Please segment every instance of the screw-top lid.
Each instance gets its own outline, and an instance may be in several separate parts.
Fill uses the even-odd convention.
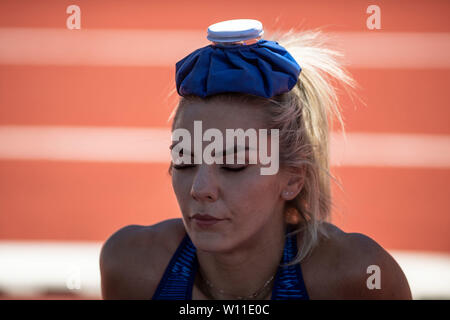
[[[207,39],[213,42],[220,43],[224,44],[244,41],[253,39],[257,39],[261,38],[264,33],[263,26],[261,22],[257,20],[251,19],[234,19],[216,23],[208,27],[208,32]]]

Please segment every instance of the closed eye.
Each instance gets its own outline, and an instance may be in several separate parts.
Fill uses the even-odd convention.
[[[247,166],[243,166],[241,167],[222,167],[223,170],[227,171],[236,172],[244,170],[246,167],[247,169]]]
[[[196,164],[193,164],[189,165],[173,165],[172,167],[175,169],[180,170],[194,167],[195,165]]]
[[[240,167],[221,167],[223,170],[231,172],[238,172],[243,170],[248,167],[247,166],[244,166]],[[188,165],[174,165],[172,166],[173,168],[178,170],[182,170],[195,167],[195,164],[192,164]]]

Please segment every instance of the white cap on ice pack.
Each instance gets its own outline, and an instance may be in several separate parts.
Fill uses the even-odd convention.
[[[257,20],[251,19],[235,19],[233,20],[229,20],[216,23],[208,27],[208,32],[207,39],[215,43],[220,44],[248,44],[248,40],[255,40],[251,42],[255,42],[261,38],[264,33],[263,26],[261,22]]]

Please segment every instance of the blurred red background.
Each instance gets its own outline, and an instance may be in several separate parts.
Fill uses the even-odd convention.
[[[351,72],[362,88],[357,92],[366,105],[342,95],[343,113],[350,144],[360,136],[363,147],[356,147],[339,165],[337,155],[332,162],[332,171],[342,184],[345,192],[333,185],[336,204],[333,221],[346,232],[359,232],[370,236],[400,259],[399,263],[409,269],[408,278],[413,281],[417,267],[405,264],[424,261],[422,254],[434,261],[437,256],[447,263],[437,267],[447,271],[450,252],[449,226],[450,146],[449,108],[450,46],[449,1],[443,1],[288,1],[118,1],[4,1],[0,1],[0,244],[0,258],[8,259],[4,270],[14,270],[14,259],[7,255],[12,245],[92,244],[96,248],[120,227],[130,224],[150,225],[164,219],[180,216],[167,171],[169,150],[145,140],[170,129],[169,115],[176,101],[176,96],[166,98],[174,84],[175,63],[196,48],[208,44],[205,31],[209,25],[224,20],[240,18],[259,19],[268,31],[324,27],[324,31],[338,35]],[[64,297],[66,293],[75,292],[78,298],[99,298],[98,283],[90,284],[92,291],[68,290],[65,282],[45,296],[45,284],[40,284],[41,291],[24,290],[14,292],[14,281],[4,283],[0,282],[4,298]],[[369,4],[379,5],[381,12],[381,30],[369,30],[366,25]],[[77,4],[81,11],[81,30],[68,30],[66,7]],[[416,297],[432,293],[413,283]],[[131,138],[116,144],[115,136],[130,133]],[[74,141],[61,148],[70,135],[75,133]],[[100,151],[96,157],[90,157],[89,147]],[[97,261],[90,255],[90,269]],[[435,294],[446,294],[450,291],[440,291]],[[141,135],[135,129],[145,129]],[[368,152],[375,156],[363,157]]]

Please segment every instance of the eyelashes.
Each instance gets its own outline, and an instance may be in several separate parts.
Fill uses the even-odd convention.
[[[172,165],[173,168],[179,170],[181,170],[194,167],[196,165]]]
[[[221,167],[222,170],[230,172],[238,172],[243,170],[247,168],[247,166],[244,166],[240,167]],[[175,169],[180,170],[184,170],[195,167],[194,163],[190,165],[173,165],[172,167]]]

